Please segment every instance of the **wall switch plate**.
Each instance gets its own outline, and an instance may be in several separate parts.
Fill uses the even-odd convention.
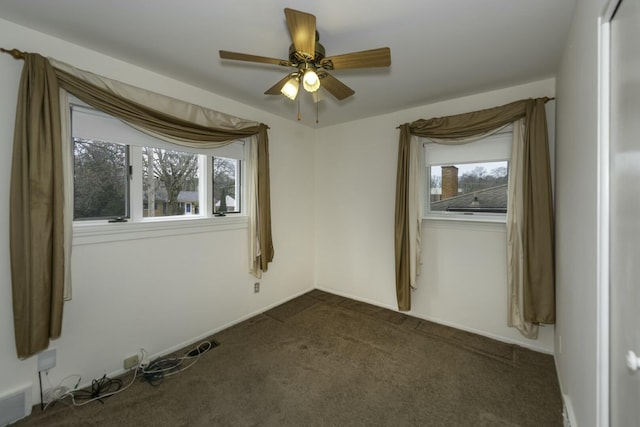
[[[38,354],[38,371],[40,372],[48,370],[56,366],[56,348],[52,348],[42,352]]]
[[[254,285],[254,293],[258,293],[260,290],[260,282],[255,282]]]

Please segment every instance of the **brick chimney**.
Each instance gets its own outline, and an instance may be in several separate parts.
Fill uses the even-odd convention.
[[[441,200],[447,199],[458,195],[458,168],[455,166],[441,166],[442,174],[442,193]]]

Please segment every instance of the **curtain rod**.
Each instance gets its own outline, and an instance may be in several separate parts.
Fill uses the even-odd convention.
[[[25,58],[25,52],[23,52],[19,50],[14,48],[15,49],[8,50],[0,47],[0,51],[4,53],[10,54],[14,59],[19,60],[24,60]]]

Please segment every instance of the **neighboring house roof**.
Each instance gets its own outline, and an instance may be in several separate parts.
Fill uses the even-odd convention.
[[[180,203],[194,203],[199,201],[199,196],[197,191],[180,191],[177,197],[177,201]]]
[[[479,208],[488,209],[506,209],[508,192],[506,183],[498,186],[472,192],[431,203],[431,211],[445,211],[451,209]],[[477,197],[478,205],[471,205],[475,197]]]

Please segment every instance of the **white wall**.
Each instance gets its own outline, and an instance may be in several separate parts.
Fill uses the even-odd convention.
[[[196,339],[313,288],[313,234],[299,231],[313,229],[313,130],[188,85],[5,21],[0,20],[0,39],[4,47],[36,52],[67,62],[77,67],[243,118],[264,122],[269,125],[271,170],[273,234],[276,258],[262,279],[261,293],[253,294],[254,277],[248,273],[247,229],[243,228],[208,233],[94,244],[75,245],[72,258],[74,299],[65,305],[62,337],[51,344],[57,351],[57,366],[50,371],[49,378],[55,383],[70,374],[81,374],[85,383],[103,374],[121,370],[123,358],[136,353],[142,345],[153,355]],[[13,129],[17,90],[22,64],[7,55],[0,55],[0,201],[0,291],[0,397],[9,391],[25,384],[33,384],[34,402],[39,402],[36,357],[18,361],[15,351],[11,302],[8,208]]]
[[[496,106],[528,97],[555,96],[554,78],[542,81],[442,102],[318,130],[316,134],[315,158],[316,180],[316,287],[390,308],[396,309],[394,257],[394,212],[398,138],[397,125],[419,119],[467,112]],[[418,290],[412,293],[412,315],[457,327],[546,352],[553,352],[554,326],[541,327],[539,340],[527,340],[514,329],[507,327],[506,233],[504,224],[468,223],[455,223],[448,221],[423,221],[423,274],[419,279]]]
[[[583,0],[577,2],[572,25],[557,78],[556,208],[556,258],[557,292],[556,361],[561,388],[570,413],[575,415],[573,426],[587,427],[597,425],[597,343],[596,339],[597,323],[596,313],[597,295],[596,290],[597,280],[597,198],[597,141],[598,129],[597,112],[598,28],[597,19],[604,9],[606,0]]]

